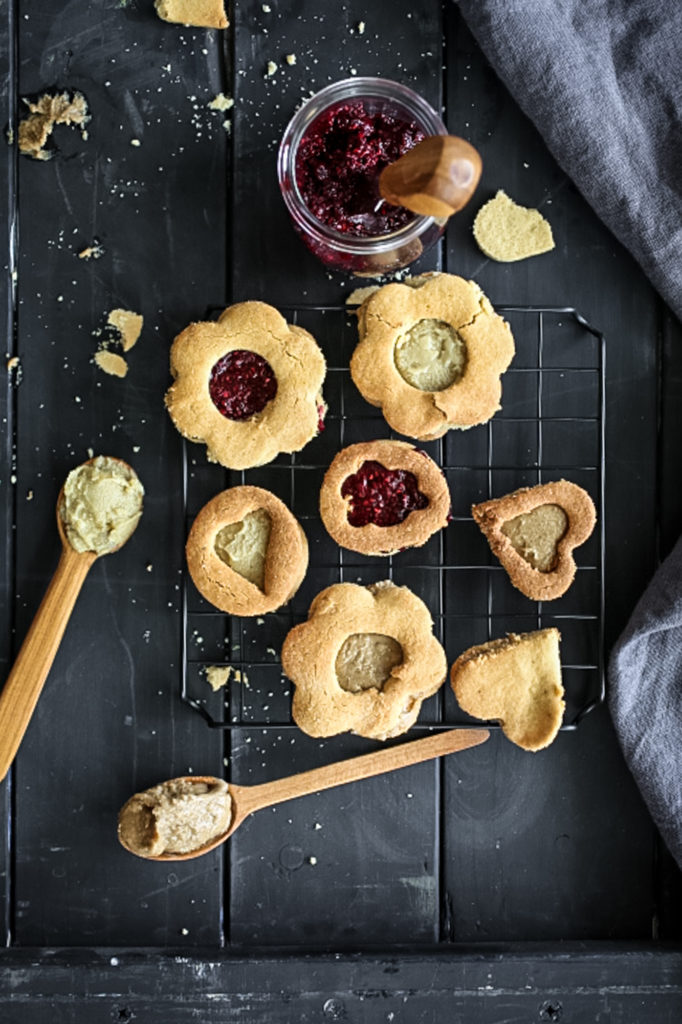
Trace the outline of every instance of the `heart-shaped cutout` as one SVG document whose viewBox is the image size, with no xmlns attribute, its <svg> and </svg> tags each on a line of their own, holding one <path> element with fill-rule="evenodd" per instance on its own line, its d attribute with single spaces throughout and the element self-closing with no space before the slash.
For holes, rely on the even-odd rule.
<svg viewBox="0 0 682 1024">
<path fill-rule="evenodd" d="M 497 499 L 492 499 L 472 507 L 473 518 L 485 536 L 493 552 L 507 572 L 513 585 L 528 597 L 536 601 L 552 600 L 564 594 L 573 581 L 577 569 L 572 550 L 590 537 L 596 521 L 596 511 L 589 493 L 566 479 L 530 488 L 524 488 Z"/>
<path fill-rule="evenodd" d="M 535 751 L 545 748 L 553 741 L 561 725 L 565 706 L 559 654 L 560 633 L 555 627 L 525 634 L 515 634 L 470 648 L 457 658 L 451 670 L 451 686 L 461 708 L 474 717 L 488 721 L 499 721 L 503 731 L 509 740 L 526 750 Z"/>
<path fill-rule="evenodd" d="M 541 572 L 548 572 L 555 568 L 558 558 L 558 544 L 568 528 L 568 518 L 565 512 L 560 506 L 553 504 L 543 504 L 528 512 L 515 517 L 502 524 L 501 531 L 510 541 L 515 550 L 535 569 Z"/>
<path fill-rule="evenodd" d="M 267 551 L 272 525 L 271 517 L 267 511 L 261 508 L 248 513 L 243 520 L 225 525 L 216 535 L 214 545 L 215 552 L 221 560 L 237 573 L 264 591 L 265 570 Z"/>
</svg>

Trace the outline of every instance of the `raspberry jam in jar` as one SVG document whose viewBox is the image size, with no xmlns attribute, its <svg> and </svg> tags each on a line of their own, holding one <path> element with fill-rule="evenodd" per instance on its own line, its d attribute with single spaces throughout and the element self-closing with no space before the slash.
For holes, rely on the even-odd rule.
<svg viewBox="0 0 682 1024">
<path fill-rule="evenodd" d="M 308 248 L 329 267 L 365 276 L 377 276 L 409 265 L 440 237 L 445 224 L 430 217 L 424 217 L 383 201 L 377 184 L 381 171 L 428 136 L 447 132 L 440 118 L 418 95 L 398 83 L 374 78 L 355 78 L 328 86 L 305 104 L 290 122 L 281 144 L 278 161 L 280 189 L 295 226 Z"/>
</svg>

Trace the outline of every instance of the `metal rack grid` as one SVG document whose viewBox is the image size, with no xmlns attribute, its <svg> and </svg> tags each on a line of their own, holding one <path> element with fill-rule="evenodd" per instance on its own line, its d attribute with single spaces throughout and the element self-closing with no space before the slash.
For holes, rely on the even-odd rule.
<svg viewBox="0 0 682 1024">
<path fill-rule="evenodd" d="M 228 729 L 251 726 L 294 728 L 290 713 L 290 685 L 280 670 L 279 651 L 288 629 L 305 618 L 314 595 L 339 580 L 366 584 L 385 578 L 410 586 L 431 609 L 436 634 L 445 647 L 449 665 L 467 647 L 510 633 L 557 625 L 562 634 L 561 654 L 566 703 L 563 729 L 573 729 L 604 697 L 604 337 L 571 308 L 497 307 L 513 327 L 517 356 L 503 378 L 502 409 L 487 424 L 418 445 L 438 463 L 449 482 L 453 503 L 453 521 L 421 547 L 383 558 L 367 557 L 339 548 L 324 531 L 317 508 L 320 482 L 334 454 L 347 443 L 394 436 L 378 410 L 366 404 L 354 386 L 347 367 L 358 337 L 353 312 L 344 306 L 282 308 L 288 320 L 309 329 L 323 349 L 329 367 L 324 392 L 329 407 L 324 431 L 300 452 L 246 472 L 229 472 L 207 462 L 200 446 L 184 444 L 183 498 L 187 531 L 201 506 L 223 488 L 246 482 L 273 490 L 296 515 L 309 537 L 310 567 L 301 588 L 287 606 L 260 619 L 239 618 L 217 611 L 196 592 L 188 573 L 184 573 L 181 697 L 214 728 Z M 574 583 L 562 599 L 535 603 L 514 589 L 468 512 L 472 503 L 566 476 L 589 491 L 597 508 L 598 526 L 591 538 L 575 552 L 578 569 Z M 473 720 L 460 710 L 447 683 L 424 704 L 416 728 L 472 725 Z M 231 665 L 234 672 L 226 688 L 213 693 L 204 675 L 207 665 Z"/>
</svg>

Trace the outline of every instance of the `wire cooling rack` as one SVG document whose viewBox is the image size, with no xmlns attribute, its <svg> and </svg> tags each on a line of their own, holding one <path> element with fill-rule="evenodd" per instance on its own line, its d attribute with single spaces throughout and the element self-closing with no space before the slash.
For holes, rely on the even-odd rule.
<svg viewBox="0 0 682 1024">
<path fill-rule="evenodd" d="M 410 587 L 428 605 L 450 665 L 466 648 L 507 634 L 557 626 L 562 634 L 561 653 L 566 706 L 563 729 L 573 729 L 604 697 L 604 338 L 571 308 L 496 307 L 512 327 L 517 353 L 503 379 L 502 408 L 489 423 L 464 431 L 452 431 L 438 441 L 418 444 L 442 467 L 452 495 L 452 522 L 422 546 L 387 557 L 368 557 L 339 548 L 326 533 L 318 513 L 318 498 L 323 475 L 336 452 L 345 444 L 394 436 L 378 410 L 364 401 L 351 380 L 348 365 L 357 340 L 356 315 L 345 306 L 282 308 L 288 320 L 309 330 L 323 349 L 329 368 L 323 391 L 329 408 L 323 432 L 296 455 L 281 456 L 265 467 L 234 473 L 208 463 L 199 445 L 184 445 L 184 505 L 187 530 L 203 504 L 224 488 L 247 482 L 270 489 L 282 499 L 301 522 L 309 541 L 310 563 L 306 578 L 292 601 L 277 612 L 258 618 L 232 617 L 216 610 L 201 597 L 186 571 L 183 588 L 183 645 L 181 697 L 213 727 L 226 729 L 250 726 L 293 727 L 290 711 L 291 685 L 281 671 L 279 652 L 289 628 L 306 618 L 311 599 L 323 588 L 340 581 L 368 584 L 385 578 Z M 598 525 L 591 538 L 575 552 L 578 567 L 575 582 L 564 596 L 551 602 L 532 602 L 513 587 L 470 515 L 470 505 L 517 489 L 564 478 L 586 488 L 597 508 Z M 469 726 L 473 720 L 460 710 L 448 685 L 424 703 L 417 726 Z M 207 666 L 232 666 L 230 682 L 214 693 L 205 677 Z"/>
</svg>

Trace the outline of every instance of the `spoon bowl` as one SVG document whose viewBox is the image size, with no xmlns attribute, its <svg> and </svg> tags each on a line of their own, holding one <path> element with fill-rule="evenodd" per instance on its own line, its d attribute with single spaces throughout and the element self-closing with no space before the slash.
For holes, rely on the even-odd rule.
<svg viewBox="0 0 682 1024">
<path fill-rule="evenodd" d="M 232 815 L 229 828 L 195 849 L 182 853 L 144 854 L 128 845 L 119 831 L 119 840 L 126 850 L 147 860 L 158 861 L 190 860 L 210 852 L 229 839 L 248 816 L 265 807 L 312 793 L 377 775 L 482 744 L 488 739 L 490 734 L 487 729 L 453 729 L 423 738 L 277 780 L 253 786 L 241 786 L 229 784 L 229 792 L 232 802 Z M 191 775 L 175 781 L 212 785 L 220 781 L 214 777 Z M 120 811 L 119 818 L 128 805 L 129 800 Z"/>
<path fill-rule="evenodd" d="M 423 216 L 446 219 L 466 205 L 475 190 L 481 175 L 482 165 L 480 155 L 470 143 L 456 136 L 439 135 L 426 138 L 382 171 L 379 180 L 380 195 L 391 204 L 401 206 Z"/>
<path fill-rule="evenodd" d="M 0 695 L 0 781 L 5 777 L 19 747 L 55 657 L 75 603 L 89 571 L 99 555 L 94 551 L 77 552 L 70 544 L 61 515 L 65 485 L 61 485 L 56 504 L 57 529 L 61 544 L 61 552 L 58 564 Z M 111 458 L 133 472 L 132 468 L 122 460 Z M 126 539 L 105 554 L 119 550 Z M 91 459 L 81 465 L 92 464 L 95 460 Z"/>
</svg>

